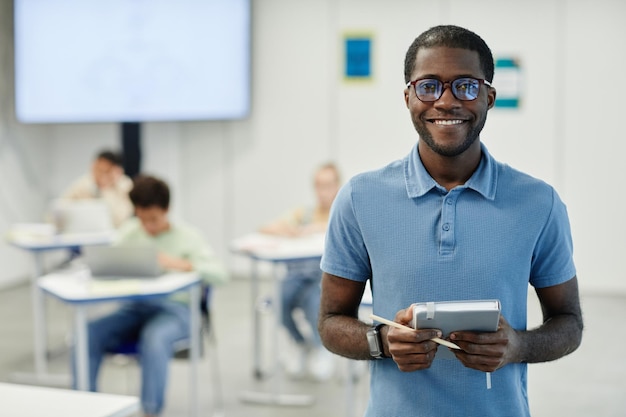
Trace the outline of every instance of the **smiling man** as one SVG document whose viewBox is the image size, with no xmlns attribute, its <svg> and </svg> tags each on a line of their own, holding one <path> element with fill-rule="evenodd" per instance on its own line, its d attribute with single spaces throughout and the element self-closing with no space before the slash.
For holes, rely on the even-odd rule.
<svg viewBox="0 0 626 417">
<path fill-rule="evenodd" d="M 352 359 L 371 359 L 371 392 L 366 417 L 494 416 L 529 417 L 527 392 L 527 364 L 554 360 L 574 351 L 582 341 L 582 321 L 569 222 L 565 206 L 551 186 L 495 160 L 480 141 L 480 134 L 497 94 L 491 83 L 494 72 L 493 56 L 487 44 L 474 32 L 455 26 L 436 26 L 419 35 L 408 49 L 405 60 L 405 102 L 419 138 L 408 156 L 381 169 L 355 176 L 339 191 L 332 210 L 322 264 L 323 274 L 319 327 L 321 338 L 329 350 Z M 447 337 L 459 346 L 452 359 L 435 358 L 436 349 L 448 349 L 430 340 L 443 335 L 436 329 L 406 330 L 379 324 L 372 327 L 358 319 L 359 304 L 368 279 L 372 287 L 374 313 L 410 326 L 413 302 L 499 299 L 503 308 L 497 332 L 486 333 L 454 331 Z M 533 285 L 543 310 L 543 325 L 527 330 L 527 285 Z"/>
</svg>

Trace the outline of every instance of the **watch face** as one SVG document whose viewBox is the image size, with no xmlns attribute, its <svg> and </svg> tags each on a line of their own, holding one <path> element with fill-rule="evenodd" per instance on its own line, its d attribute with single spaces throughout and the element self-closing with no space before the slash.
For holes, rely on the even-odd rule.
<svg viewBox="0 0 626 417">
<path fill-rule="evenodd" d="M 370 351 L 370 355 L 375 358 L 381 358 L 382 354 L 382 348 L 379 342 L 379 333 L 377 329 L 373 328 L 368 330 L 367 334 L 367 338 Z"/>
</svg>

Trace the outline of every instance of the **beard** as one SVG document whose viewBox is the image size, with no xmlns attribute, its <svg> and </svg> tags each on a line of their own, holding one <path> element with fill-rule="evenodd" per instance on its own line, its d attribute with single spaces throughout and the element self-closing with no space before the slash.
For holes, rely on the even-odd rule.
<svg viewBox="0 0 626 417">
<path fill-rule="evenodd" d="M 446 146 L 435 141 L 431 133 L 427 128 L 424 122 L 420 119 L 413 119 L 414 126 L 420 138 L 431 150 L 439 155 L 446 157 L 455 157 L 462 154 L 471 147 L 474 142 L 478 139 L 486 121 L 487 114 L 486 111 L 482 118 L 473 126 L 471 128 L 464 140 L 458 146 Z"/>
</svg>

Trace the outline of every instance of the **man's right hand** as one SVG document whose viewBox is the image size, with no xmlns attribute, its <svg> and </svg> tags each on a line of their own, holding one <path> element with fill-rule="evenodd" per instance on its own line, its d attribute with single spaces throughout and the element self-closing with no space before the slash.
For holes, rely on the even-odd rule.
<svg viewBox="0 0 626 417">
<path fill-rule="evenodd" d="M 426 369 L 430 367 L 435 356 L 439 344 L 429 339 L 436 337 L 441 337 L 441 331 L 436 329 L 411 330 L 399 329 L 394 327 L 386 326 L 387 332 L 383 334 L 383 340 L 386 340 L 388 345 L 386 351 L 388 351 L 400 370 L 404 372 L 409 372 Z M 396 322 L 410 327 L 413 314 L 412 307 L 398 311 L 395 317 Z"/>
</svg>

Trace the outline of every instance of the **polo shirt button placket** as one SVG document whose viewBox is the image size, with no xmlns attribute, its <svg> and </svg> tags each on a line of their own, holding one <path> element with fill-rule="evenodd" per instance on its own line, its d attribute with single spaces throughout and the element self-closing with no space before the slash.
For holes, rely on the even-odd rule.
<svg viewBox="0 0 626 417">
<path fill-rule="evenodd" d="M 453 253 L 455 244 L 454 228 L 455 218 L 455 207 L 457 192 L 451 191 L 444 199 L 442 209 L 441 240 L 440 253 L 443 255 L 448 255 Z"/>
</svg>

